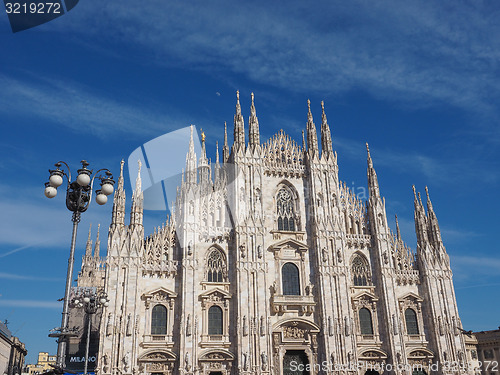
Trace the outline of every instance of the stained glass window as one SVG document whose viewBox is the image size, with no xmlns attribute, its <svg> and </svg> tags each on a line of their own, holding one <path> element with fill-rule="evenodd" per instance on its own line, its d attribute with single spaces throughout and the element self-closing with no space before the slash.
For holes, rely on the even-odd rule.
<svg viewBox="0 0 500 375">
<path fill-rule="evenodd" d="M 277 204 L 278 226 L 278 230 L 289 231 L 295 231 L 294 207 L 294 203 L 293 198 L 289 190 L 285 188 L 279 190 L 277 197 Z"/>
<path fill-rule="evenodd" d="M 359 255 L 355 255 L 352 261 L 351 265 L 351 269 L 353 277 L 353 282 L 355 286 L 367 286 L 370 281 L 370 275 L 368 267 L 368 263 L 363 257 Z"/>
<path fill-rule="evenodd" d="M 225 281 L 226 275 L 227 275 L 225 257 L 223 253 L 218 249 L 213 249 L 210 253 L 208 257 L 207 264 L 207 282 L 221 282 Z"/>
</svg>

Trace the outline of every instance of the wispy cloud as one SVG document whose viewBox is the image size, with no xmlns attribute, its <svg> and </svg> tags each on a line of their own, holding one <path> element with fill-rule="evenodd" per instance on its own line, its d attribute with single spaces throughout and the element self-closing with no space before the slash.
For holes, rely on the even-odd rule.
<svg viewBox="0 0 500 375">
<path fill-rule="evenodd" d="M 122 102 L 95 92 L 89 88 L 73 82 L 64 82 L 57 79 L 38 79 L 34 77 L 22 80 L 0 75 L 0 112 L 12 114 L 16 113 L 19 117 L 28 116 L 46 119 L 72 129 L 78 132 L 89 132 L 101 137 L 120 134 L 131 136 L 149 134 L 153 135 L 163 132 L 167 127 L 178 128 L 184 126 L 189 123 L 189 119 L 173 114 L 176 111 L 171 111 L 169 116 L 157 109 L 139 107 L 132 103 Z"/>
<path fill-rule="evenodd" d="M 49 30 L 72 27 L 76 33 L 104 36 L 109 41 L 135 42 L 137 47 L 155 51 L 157 63 L 180 66 L 189 66 L 195 69 L 211 69 L 215 66 L 245 75 L 252 80 L 299 92 L 310 91 L 342 93 L 362 88 L 377 97 L 426 106 L 449 104 L 477 112 L 492 110 L 500 95 L 499 80 L 495 67 L 500 55 L 498 8 L 479 3 L 410 3 L 391 0 L 375 2 L 353 1 L 322 1 L 313 5 L 291 0 L 285 9 L 281 4 L 265 2 L 240 3 L 236 4 L 226 1 L 214 3 L 198 2 L 192 4 L 154 1 L 143 4 L 127 0 L 118 5 L 111 3 L 81 9 L 63 22 L 50 24 Z"/>
<path fill-rule="evenodd" d="M 56 247 L 69 247 L 72 227 L 71 214 L 64 205 L 64 198 L 59 196 L 53 200 L 45 199 L 40 188 L 22 187 L 14 191 L 7 186 L 0 184 L 0 194 L 11 191 L 10 201 L 0 200 L 0 246 L 0 258 L 12 256 L 28 250 L 44 251 Z M 85 213 L 79 226 L 77 246 L 85 242 L 89 221 L 95 224 L 104 223 L 101 227 L 101 239 L 107 238 L 107 222 L 109 224 L 111 205 L 110 204 Z M 39 195 L 34 195 L 32 191 L 37 191 Z"/>
<path fill-rule="evenodd" d="M 500 259 L 492 257 L 483 256 L 479 255 L 475 256 L 463 255 L 456 255 L 450 254 L 452 269 L 454 273 L 454 277 L 455 281 L 459 282 L 461 287 L 488 284 L 496 284 L 496 282 L 500 281 L 499 277 L 500 273 Z M 467 285 L 463 285 L 463 283 L 467 283 Z"/>
<path fill-rule="evenodd" d="M 460 265 L 466 265 L 472 267 L 478 267 L 486 272 L 493 271 L 500 275 L 500 259 L 496 258 L 477 256 L 471 256 L 457 255 L 452 257 L 453 263 Z"/>
<path fill-rule="evenodd" d="M 23 275 L 17 274 L 13 274 L 2 272 L 0 272 L 0 279 L 16 280 L 20 281 L 24 280 L 31 281 L 54 281 L 59 282 L 64 280 L 65 279 L 57 278 L 52 278 L 33 276 L 22 274 Z"/>
<path fill-rule="evenodd" d="M 62 306 L 62 302 L 52 301 L 48 301 L 26 300 L 20 300 L 4 299 L 0 298 L 0 306 L 14 307 L 29 308 L 39 308 L 60 309 Z"/>
<path fill-rule="evenodd" d="M 476 288 L 482 288 L 489 287 L 500 286 L 500 283 L 491 283 L 487 284 L 476 284 L 472 285 L 462 286 L 456 288 L 454 288 L 458 290 Z"/>
<path fill-rule="evenodd" d="M 483 234 L 468 230 L 463 230 L 451 228 L 448 228 L 444 226 L 441 227 L 441 232 L 443 239 L 447 244 L 448 241 L 452 242 L 457 241 L 462 241 L 466 239 L 470 239 L 479 237 L 483 235 Z"/>
<path fill-rule="evenodd" d="M 408 151 L 389 149 L 381 149 L 370 147 L 371 151 L 371 155 L 376 169 L 382 167 L 390 168 L 400 173 L 411 174 L 415 176 L 416 171 L 428 180 L 437 183 L 448 183 L 458 181 L 474 181 L 478 180 L 491 182 L 498 180 L 499 176 L 494 165 L 484 165 L 476 161 L 469 155 L 453 155 L 452 159 L 434 156 L 431 156 L 413 151 Z M 335 140 L 335 147 L 341 152 L 343 157 L 348 157 L 357 160 L 367 157 L 364 145 L 361 141 L 356 141 L 347 138 L 337 137 Z"/>
</svg>

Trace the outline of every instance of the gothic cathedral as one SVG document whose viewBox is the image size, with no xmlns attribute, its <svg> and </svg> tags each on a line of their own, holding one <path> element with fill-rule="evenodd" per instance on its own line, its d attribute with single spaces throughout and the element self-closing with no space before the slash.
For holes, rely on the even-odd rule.
<svg viewBox="0 0 500 375">
<path fill-rule="evenodd" d="M 246 142 L 245 123 L 237 93 L 233 146 L 229 147 L 225 130 L 221 163 L 218 151 L 215 164 L 207 159 L 203 135 L 201 156 L 195 155 L 192 137 L 181 184 L 178 188 L 174 212 L 164 225 L 145 238 L 143 224 L 143 197 L 139 175 L 133 195 L 129 224 L 125 225 L 125 200 L 123 166 L 116 190 L 106 258 L 98 260 L 87 250 L 78 284 L 104 288 L 111 304 L 103 310 L 99 331 L 98 374 L 178 374 L 183 375 L 280 374 L 430 374 L 436 364 L 438 374 L 467 373 L 463 370 L 444 369 L 444 362 L 465 363 L 468 357 L 455 297 L 449 259 L 442 241 L 438 222 L 427 190 L 427 209 L 413 187 L 417 246 L 415 254 L 403 242 L 398 228 L 395 234 L 390 229 L 373 162 L 367 145 L 367 170 L 369 199 L 362 201 L 338 178 L 337 154 L 332 147 L 332 139 L 323 104 L 320 131 L 321 152 L 309 102 L 306 130 L 300 146 L 282 130 L 266 142 L 261 143 L 253 93 Z"/>
</svg>

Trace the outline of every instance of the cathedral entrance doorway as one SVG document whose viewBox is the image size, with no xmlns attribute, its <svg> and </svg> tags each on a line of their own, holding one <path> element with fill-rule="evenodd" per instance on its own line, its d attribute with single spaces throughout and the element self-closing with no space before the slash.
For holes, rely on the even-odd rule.
<svg viewBox="0 0 500 375">
<path fill-rule="evenodd" d="M 365 373 L 365 375 L 380 375 L 379 372 L 376 371 L 372 369 L 368 370 Z"/>
<path fill-rule="evenodd" d="M 283 375 L 309 375 L 309 361 L 307 355 L 304 350 L 287 350 L 283 358 Z"/>
<path fill-rule="evenodd" d="M 222 372 L 210 372 L 210 374 L 208 375 L 223 375 Z"/>
</svg>

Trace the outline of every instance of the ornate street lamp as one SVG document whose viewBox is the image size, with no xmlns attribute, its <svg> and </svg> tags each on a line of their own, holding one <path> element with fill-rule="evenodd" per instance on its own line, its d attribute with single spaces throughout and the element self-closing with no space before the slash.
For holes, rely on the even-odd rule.
<svg viewBox="0 0 500 375">
<path fill-rule="evenodd" d="M 92 319 L 92 315 L 94 315 L 100 307 L 105 307 L 109 305 L 109 300 L 107 296 L 104 292 L 97 294 L 94 290 L 90 289 L 91 290 L 86 290 L 80 295 L 75 297 L 72 302 L 73 302 L 74 307 L 82 308 L 83 307 L 86 314 L 87 320 L 87 326 L 86 347 L 85 358 L 84 375 L 88 375 L 88 368 L 89 352 L 91 329 Z"/>
<path fill-rule="evenodd" d="M 93 171 L 87 168 L 89 164 L 86 160 L 81 160 L 82 168 L 77 170 L 78 174 L 76 180 L 72 181 L 70 168 L 65 162 L 61 161 L 55 164 L 56 170 L 49 170 L 50 174 L 49 181 L 45 185 L 45 196 L 49 198 L 54 198 L 57 194 L 57 188 L 62 185 L 64 181 L 63 177 L 67 178 L 66 199 L 66 207 L 73 212 L 72 219 L 73 225 L 70 254 L 68 264 L 66 283 L 61 326 L 58 333 L 52 333 L 48 336 L 58 338 L 57 360 L 56 366 L 62 370 L 65 366 L 64 360 L 66 355 L 67 337 L 76 335 L 68 330 L 70 294 L 72 279 L 77 229 L 82 213 L 86 211 L 92 199 L 93 182 L 96 178 L 100 180 L 100 189 L 95 191 L 96 195 L 96 202 L 100 205 L 104 205 L 108 200 L 107 196 L 112 194 L 114 190 L 114 181 L 111 172 L 107 169 L 101 169 L 93 174 Z M 60 167 L 64 164 L 67 169 L 67 172 Z"/>
</svg>

